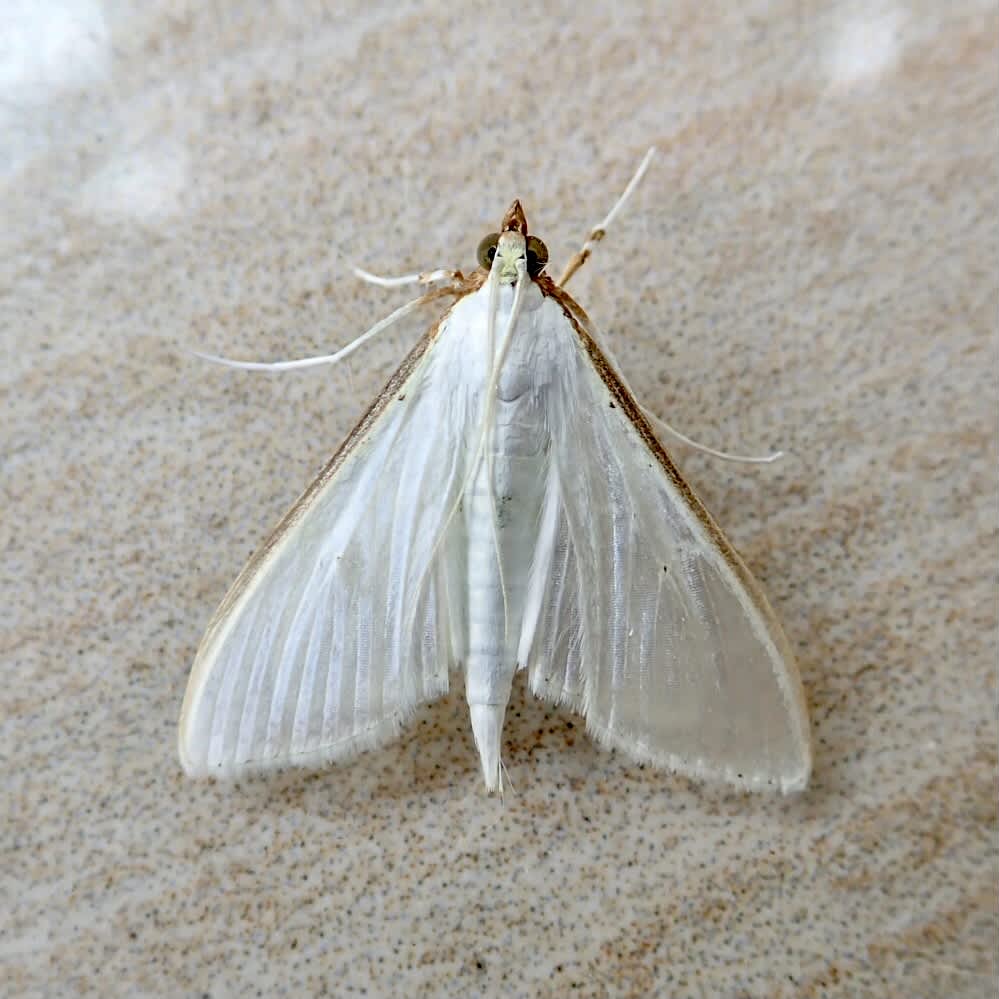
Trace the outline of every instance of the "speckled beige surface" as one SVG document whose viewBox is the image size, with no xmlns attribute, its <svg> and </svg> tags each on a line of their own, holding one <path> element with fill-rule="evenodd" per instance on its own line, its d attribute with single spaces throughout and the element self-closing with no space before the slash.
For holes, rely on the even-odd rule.
<svg viewBox="0 0 999 999">
<path fill-rule="evenodd" d="M 0 827 L 0 992 L 13 996 L 182 996 L 979 997 L 993 994 L 996 954 L 996 610 L 997 18 L 993 3 L 687 3 L 634 5 L 496 5 L 108 3 L 53 1 L 8 6 L 0 59 L 0 330 L 3 346 L 0 496 L 3 812 Z M 405 299 L 352 280 L 349 260 L 386 272 L 471 264 L 476 244 L 517 194 L 559 262 L 611 203 L 649 143 L 663 153 L 629 210 L 573 285 L 647 405 L 692 435 L 719 446 L 791 451 L 777 468 L 733 467 L 678 448 L 675 457 L 770 593 L 799 657 L 814 721 L 816 764 L 812 789 L 793 799 L 750 797 L 692 785 L 594 749 L 575 718 L 514 694 L 504 753 L 517 792 L 502 802 L 484 796 L 461 692 L 426 710 L 397 745 L 320 774 L 222 786 L 183 779 L 174 752 L 176 716 L 199 633 L 242 563 L 342 438 L 416 333 L 408 328 L 371 345 L 347 367 L 277 377 L 218 370 L 181 354 L 184 344 L 256 359 L 299 356 L 341 345 Z"/>
</svg>

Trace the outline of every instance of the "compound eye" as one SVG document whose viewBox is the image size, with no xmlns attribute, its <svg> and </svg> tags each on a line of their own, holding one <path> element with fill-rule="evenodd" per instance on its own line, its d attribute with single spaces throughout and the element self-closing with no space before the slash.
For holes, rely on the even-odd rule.
<svg viewBox="0 0 999 999">
<path fill-rule="evenodd" d="M 478 247 L 477 252 L 477 259 L 480 266 L 487 271 L 491 268 L 498 247 L 499 233 L 491 233 L 483 238 Z"/>
<path fill-rule="evenodd" d="M 528 273 L 532 278 L 538 276 L 544 269 L 548 261 L 548 250 L 545 244 L 541 240 L 534 236 L 528 236 L 526 247 L 527 269 Z"/>
</svg>

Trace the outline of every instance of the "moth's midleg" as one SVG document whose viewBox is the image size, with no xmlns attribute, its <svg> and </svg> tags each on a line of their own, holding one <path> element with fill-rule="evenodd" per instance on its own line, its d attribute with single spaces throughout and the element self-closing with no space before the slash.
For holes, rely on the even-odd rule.
<svg viewBox="0 0 999 999">
<path fill-rule="evenodd" d="M 564 287 L 567 282 L 583 265 L 590 257 L 594 245 L 601 240 L 642 179 L 656 153 L 656 147 L 650 147 L 625 189 L 605 218 L 592 228 L 581 249 L 573 255 L 557 283 L 559 287 Z"/>
</svg>

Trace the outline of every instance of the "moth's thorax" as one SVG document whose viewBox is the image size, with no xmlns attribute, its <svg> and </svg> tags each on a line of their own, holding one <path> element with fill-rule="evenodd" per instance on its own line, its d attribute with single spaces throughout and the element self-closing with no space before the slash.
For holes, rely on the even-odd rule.
<svg viewBox="0 0 999 999">
<path fill-rule="evenodd" d="M 505 331 L 513 305 L 516 290 L 515 286 L 508 284 L 500 284 L 498 299 L 497 328 L 501 331 Z M 524 281 L 524 287 L 521 293 L 523 297 L 521 308 L 521 323 L 526 314 L 536 311 L 542 304 L 544 297 L 537 284 L 533 279 L 527 277 Z M 484 303 L 488 307 L 488 288 L 484 288 L 478 293 L 485 292 Z M 520 321 L 517 328 L 519 333 Z"/>
<path fill-rule="evenodd" d="M 481 332 L 485 337 L 486 323 L 489 305 L 489 286 L 487 282 L 478 289 L 460 300 L 453 309 L 452 316 L 461 312 L 472 322 L 481 322 Z M 525 317 L 540 308 L 545 298 L 534 279 L 526 277 L 522 294 L 521 314 L 516 335 L 519 335 L 524 325 Z M 516 288 L 513 284 L 501 283 L 497 290 L 497 305 L 496 328 L 499 335 L 504 332 L 512 310 Z"/>
<path fill-rule="evenodd" d="M 557 302 L 545 297 L 535 282 L 528 277 L 521 292 L 522 303 L 515 327 L 503 355 L 497 383 L 497 397 L 502 400 L 509 400 L 528 392 L 539 390 L 555 375 L 557 368 L 557 349 L 551 325 L 556 322 L 567 323 Z M 494 325 L 493 358 L 489 354 L 489 289 L 486 285 L 457 302 L 450 313 L 447 324 L 449 334 L 446 338 L 452 363 L 460 367 L 470 381 L 485 386 L 494 360 L 502 350 L 516 291 L 516 286 L 500 285 L 497 289 L 496 313 Z"/>
</svg>

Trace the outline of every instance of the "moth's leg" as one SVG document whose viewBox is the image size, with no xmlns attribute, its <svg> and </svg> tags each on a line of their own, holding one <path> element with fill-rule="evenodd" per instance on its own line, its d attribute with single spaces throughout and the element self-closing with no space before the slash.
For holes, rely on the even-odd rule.
<svg viewBox="0 0 999 999">
<path fill-rule="evenodd" d="M 651 147 L 646 153 L 638 168 L 621 195 L 603 221 L 592 229 L 580 250 L 571 258 L 565 270 L 556 284 L 563 288 L 567 282 L 582 266 L 590 256 L 593 245 L 601 240 L 605 235 L 607 230 L 641 181 L 656 153 L 656 147 Z"/>
<path fill-rule="evenodd" d="M 396 310 L 339 350 L 331 354 L 297 359 L 270 362 L 250 361 L 240 361 L 187 349 L 187 352 L 201 359 L 225 366 L 247 370 L 258 370 L 275 371 L 296 369 L 336 363 L 344 359 L 359 347 L 408 314 L 421 307 L 434 298 L 434 293 L 428 292 Z"/>
<path fill-rule="evenodd" d="M 763 456 L 751 456 L 734 454 L 714 449 L 687 436 L 650 411 L 642 405 L 642 412 L 659 428 L 692 448 L 723 460 L 747 464 L 768 464 L 774 462 L 783 457 L 784 452 L 779 450 Z"/>
<path fill-rule="evenodd" d="M 443 281 L 455 284 L 461 283 L 464 279 L 462 272 L 443 269 L 394 277 L 388 277 L 377 275 L 356 266 L 351 269 L 356 277 L 363 281 L 377 286 L 389 288 L 417 284 L 431 285 Z"/>
</svg>

